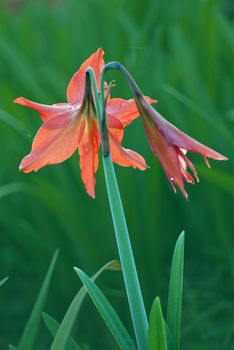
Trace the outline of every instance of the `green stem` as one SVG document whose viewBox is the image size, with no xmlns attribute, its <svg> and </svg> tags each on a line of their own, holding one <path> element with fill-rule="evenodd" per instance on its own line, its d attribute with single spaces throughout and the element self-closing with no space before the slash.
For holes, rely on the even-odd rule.
<svg viewBox="0 0 234 350">
<path fill-rule="evenodd" d="M 136 338 L 139 350 L 147 350 L 147 343 L 148 323 L 147 319 L 142 295 L 139 282 L 135 263 L 130 240 L 127 226 L 118 186 L 113 165 L 110 154 L 103 158 L 104 170 L 110 207 L 114 226 L 115 233 L 123 274 L 126 291 Z M 87 69 L 91 77 L 99 125 L 101 128 L 102 112 L 105 100 L 104 93 L 104 74 L 102 74 L 100 92 L 100 99 L 99 99 L 95 76 L 92 69 Z"/>
</svg>

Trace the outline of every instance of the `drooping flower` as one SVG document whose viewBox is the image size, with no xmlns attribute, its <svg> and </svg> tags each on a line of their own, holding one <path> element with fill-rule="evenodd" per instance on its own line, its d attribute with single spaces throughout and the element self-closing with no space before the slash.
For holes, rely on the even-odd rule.
<svg viewBox="0 0 234 350">
<path fill-rule="evenodd" d="M 180 130 L 164 118 L 154 109 L 150 106 L 143 96 L 138 97 L 137 104 L 142 117 L 143 125 L 152 151 L 158 158 L 168 178 L 170 183 L 176 193 L 175 183 L 179 187 L 184 196 L 188 199 L 188 195 L 184 188 L 183 179 L 188 183 L 194 184 L 194 179 L 187 169 L 189 168 L 196 180 L 199 182 L 199 178 L 193 164 L 188 158 L 186 154 L 188 152 L 194 152 L 202 155 L 206 164 L 211 167 L 207 158 L 210 158 L 218 160 L 227 160 L 227 158 L 219 153 L 197 141 Z"/>
<path fill-rule="evenodd" d="M 77 149 L 80 156 L 80 160 L 81 176 L 88 194 L 94 198 L 95 196 L 95 176 L 98 166 L 98 152 L 100 144 L 100 139 L 95 108 L 90 81 L 85 78 L 85 73 L 88 67 L 92 67 L 96 77 L 98 89 L 100 86 L 100 78 L 104 63 L 103 57 L 104 53 L 102 49 L 99 49 L 85 61 L 74 75 L 68 85 L 67 92 L 67 103 L 59 103 L 50 106 L 34 102 L 22 97 L 18 98 L 13 102 L 26 106 L 35 110 L 40 114 L 43 124 L 37 133 L 33 141 L 31 153 L 24 157 L 20 165 L 20 170 L 26 173 L 33 171 L 37 171 L 41 168 L 47 165 L 60 163 L 69 158 Z M 124 125 L 118 117 L 121 115 L 128 119 L 129 115 L 134 120 L 139 114 L 134 100 L 109 99 L 107 105 L 107 110 L 108 130 L 110 145 L 110 151 L 113 161 L 123 166 L 130 166 L 143 170 L 147 167 L 143 158 L 137 153 L 131 150 L 126 149 L 121 146 Z M 148 98 L 149 102 L 153 103 L 154 101 Z"/>
<path fill-rule="evenodd" d="M 185 197 L 188 198 L 188 194 L 185 190 L 183 181 L 194 184 L 194 178 L 199 182 L 199 179 L 194 166 L 187 156 L 187 152 L 194 152 L 202 155 L 207 166 L 210 167 L 208 158 L 219 160 L 228 160 L 226 157 L 197 141 L 177 128 L 158 113 L 148 102 L 144 97 L 139 88 L 127 70 L 117 62 L 114 62 L 109 65 L 111 65 L 118 69 L 120 69 L 127 79 L 134 94 L 136 102 L 151 150 L 159 160 L 163 168 L 174 191 L 176 192 L 175 184 L 177 185 Z M 124 115 L 119 117 L 125 126 L 131 122 L 131 116 L 126 117 Z M 189 168 L 194 177 L 189 173 Z"/>
</svg>

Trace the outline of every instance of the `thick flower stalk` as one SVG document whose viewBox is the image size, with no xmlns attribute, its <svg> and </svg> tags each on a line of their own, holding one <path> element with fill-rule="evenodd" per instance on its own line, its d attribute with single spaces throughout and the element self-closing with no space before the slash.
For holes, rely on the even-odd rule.
<svg viewBox="0 0 234 350">
<path fill-rule="evenodd" d="M 148 323 L 139 281 L 130 239 L 119 190 L 109 147 L 108 133 L 108 129 L 106 117 L 106 107 L 108 99 L 108 94 L 105 93 L 103 76 L 104 71 L 102 75 L 100 91 L 100 97 L 98 97 L 96 79 L 93 71 L 91 68 L 86 71 L 91 77 L 98 118 L 102 141 L 103 161 L 108 197 L 111 211 L 115 234 L 124 280 L 130 310 L 134 329 L 139 350 L 147 350 L 147 341 Z"/>
<path fill-rule="evenodd" d="M 127 70 L 123 66 L 117 62 L 111 62 L 105 66 L 105 70 L 112 69 L 119 69 L 127 79 L 133 92 L 137 106 L 148 141 L 149 144 L 152 151 L 159 160 L 163 168 L 174 191 L 176 192 L 175 184 L 177 185 L 185 197 L 188 198 L 188 194 L 185 190 L 183 180 L 194 185 L 194 177 L 198 182 L 199 180 L 197 173 L 194 166 L 187 156 L 187 152 L 194 152 L 202 155 L 206 164 L 210 167 L 207 157 L 217 160 L 227 160 L 226 157 L 210 148 L 197 141 L 177 128 L 163 117 L 147 102 L 138 86 Z M 120 119 L 125 127 L 127 125 L 133 120 L 131 118 L 123 116 Z M 191 173 L 187 170 L 190 169 Z"/>
<path fill-rule="evenodd" d="M 100 136 L 97 124 L 96 109 L 93 99 L 93 95 L 88 75 L 85 79 L 85 72 L 89 66 L 93 69 L 97 82 L 98 90 L 100 87 L 100 77 L 105 63 L 103 59 L 104 51 L 99 49 L 85 61 L 74 75 L 68 85 L 67 92 L 67 103 L 59 103 L 50 106 L 33 102 L 23 97 L 17 98 L 14 102 L 36 110 L 40 114 L 43 124 L 35 136 L 30 154 L 23 158 L 19 169 L 26 173 L 33 171 L 37 171 L 41 168 L 47 165 L 60 163 L 66 160 L 77 150 L 80 156 L 80 160 L 81 176 L 87 192 L 91 197 L 95 198 L 95 174 L 98 168 L 98 152 L 100 144 Z M 121 146 L 124 130 L 124 125 L 120 118 L 136 118 L 139 114 L 134 99 L 129 100 L 125 100 L 117 98 L 109 98 L 106 105 L 106 112 L 108 124 L 108 133 L 110 145 L 110 150 L 113 162 L 126 167 L 130 166 L 142 170 L 147 168 L 145 161 L 142 156 L 132 150 L 126 149 Z M 147 97 L 146 98 L 151 104 L 155 101 Z"/>
</svg>

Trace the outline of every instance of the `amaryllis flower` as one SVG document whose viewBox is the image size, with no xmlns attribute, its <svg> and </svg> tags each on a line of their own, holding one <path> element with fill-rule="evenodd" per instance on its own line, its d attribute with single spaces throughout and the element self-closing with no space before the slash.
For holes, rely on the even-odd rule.
<svg viewBox="0 0 234 350">
<path fill-rule="evenodd" d="M 164 118 L 155 110 L 151 106 L 144 98 L 142 95 L 138 95 L 136 99 L 137 105 L 142 118 L 143 125 L 147 136 L 148 141 L 152 151 L 158 158 L 175 192 L 176 192 L 175 184 L 179 187 L 184 196 L 188 199 L 188 195 L 184 188 L 183 179 L 187 182 L 194 184 L 194 178 L 199 181 L 197 173 L 194 166 L 188 158 L 187 156 L 187 152 L 194 152 L 202 155 L 206 164 L 210 167 L 209 162 L 207 158 L 210 158 L 218 160 L 227 160 L 226 157 L 208 147 L 197 141 L 180 130 Z M 189 168 L 194 177 L 188 172 Z"/>
<path fill-rule="evenodd" d="M 68 85 L 67 92 L 67 103 L 59 103 L 50 106 L 33 102 L 23 97 L 18 98 L 13 102 L 26 106 L 35 110 L 40 113 L 43 124 L 37 133 L 33 141 L 31 153 L 24 158 L 20 165 L 20 170 L 26 173 L 33 171 L 37 171 L 41 168 L 47 165 L 60 163 L 69 158 L 77 149 L 80 156 L 80 160 L 81 176 L 88 194 L 94 198 L 95 196 L 95 176 L 98 166 L 98 152 L 100 144 L 100 139 L 90 80 L 86 78 L 85 72 L 88 67 L 92 67 L 96 77 L 98 88 L 100 84 L 100 78 L 104 63 L 103 57 L 104 53 L 102 49 L 99 49 L 85 61 L 74 75 Z M 107 107 L 106 111 L 107 115 L 110 150 L 111 156 L 113 161 L 123 166 L 130 166 L 143 170 L 147 167 L 143 158 L 137 153 L 131 150 L 126 149 L 121 146 L 123 135 L 123 125 L 118 116 L 124 116 L 127 120 L 130 115 L 132 119 L 136 118 L 139 114 L 134 100 L 127 101 L 120 99 L 109 99 L 107 103 Z M 154 102 L 154 101 L 148 98 L 149 102 Z"/>
<path fill-rule="evenodd" d="M 148 102 L 144 97 L 134 80 L 126 69 L 119 62 L 111 62 L 108 67 L 111 68 L 119 69 L 127 79 L 134 94 L 136 103 L 138 108 L 151 150 L 158 158 L 165 172 L 174 191 L 176 192 L 175 184 L 177 185 L 185 197 L 188 198 L 188 195 L 184 188 L 183 180 L 194 185 L 194 178 L 199 181 L 197 173 L 194 166 L 188 158 L 187 156 L 187 152 L 194 152 L 202 155 L 206 163 L 210 168 L 208 158 L 219 160 L 228 160 L 226 157 L 197 141 L 181 131 L 159 114 Z M 119 117 L 125 126 L 131 122 L 131 116 L 125 117 L 124 115 Z M 191 173 L 187 172 L 190 168 Z"/>
</svg>

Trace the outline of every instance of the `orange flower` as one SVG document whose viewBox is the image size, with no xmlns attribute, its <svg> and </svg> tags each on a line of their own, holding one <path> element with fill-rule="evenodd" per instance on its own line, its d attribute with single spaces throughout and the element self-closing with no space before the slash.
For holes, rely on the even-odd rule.
<svg viewBox="0 0 234 350">
<path fill-rule="evenodd" d="M 184 189 L 183 178 L 186 182 L 194 184 L 194 180 L 190 173 L 187 170 L 188 167 L 197 181 L 199 181 L 195 168 L 186 155 L 187 151 L 197 153 L 202 155 L 206 164 L 210 167 L 207 157 L 218 160 L 227 160 L 227 158 L 197 141 L 184 133 L 177 128 L 165 119 L 146 101 L 136 85 L 131 81 L 131 86 L 136 95 L 136 101 L 139 112 L 141 115 L 143 124 L 151 150 L 158 158 L 165 172 L 174 191 L 176 192 L 174 183 L 179 187 L 184 196 L 188 199 L 188 195 Z"/>
<path fill-rule="evenodd" d="M 96 115 L 96 111 L 91 88 L 90 81 L 85 79 L 85 72 L 88 67 L 92 67 L 96 77 L 98 88 L 100 87 L 100 78 L 104 63 L 103 57 L 104 53 L 102 49 L 99 49 L 85 61 L 74 75 L 68 85 L 67 92 L 67 103 L 59 103 L 50 106 L 33 102 L 22 97 L 16 99 L 14 102 L 31 108 L 39 112 L 43 122 L 33 141 L 31 153 L 24 158 L 21 163 L 19 169 L 26 173 L 33 171 L 37 171 L 41 168 L 47 165 L 61 163 L 71 156 L 77 148 L 80 158 L 81 176 L 88 194 L 95 199 L 95 176 L 98 166 L 98 152 L 100 144 L 100 139 Z M 131 150 L 126 149 L 121 146 L 124 125 L 119 118 L 121 116 L 127 119 L 131 116 L 131 121 L 139 115 L 139 114 L 134 100 L 109 99 L 107 103 L 107 109 L 106 109 L 111 156 L 113 161 L 123 166 L 130 166 L 143 170 L 147 167 L 143 158 L 137 153 Z M 155 102 L 148 98 L 148 102 Z"/>
</svg>

